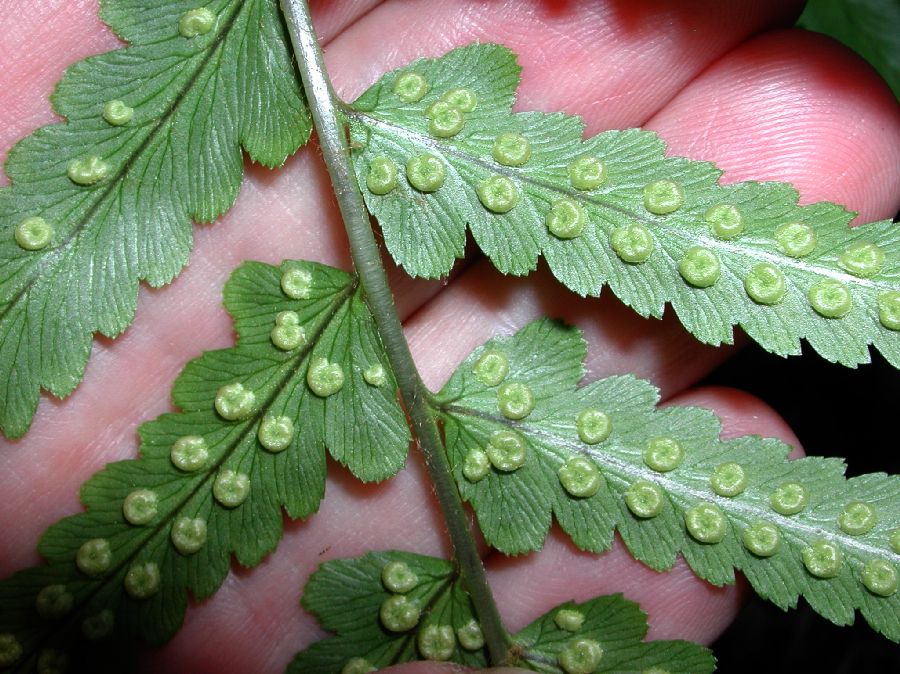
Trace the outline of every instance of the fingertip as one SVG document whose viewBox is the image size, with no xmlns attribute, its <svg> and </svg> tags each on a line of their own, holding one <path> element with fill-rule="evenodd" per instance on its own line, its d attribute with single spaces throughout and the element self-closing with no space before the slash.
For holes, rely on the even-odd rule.
<svg viewBox="0 0 900 674">
<path fill-rule="evenodd" d="M 667 401 L 665 405 L 695 406 L 710 409 L 719 417 L 722 423 L 722 439 L 728 439 L 748 435 L 754 435 L 778 439 L 792 447 L 790 459 L 798 458 L 805 455 L 799 439 L 781 415 L 761 399 L 747 392 L 724 386 L 707 386 L 689 390 Z"/>
<path fill-rule="evenodd" d="M 892 216 L 900 206 L 900 106 L 888 87 L 865 61 L 827 36 L 796 29 L 772 31 L 748 41 L 727 54 L 702 73 L 646 125 L 666 139 L 672 153 L 715 162 L 726 172 L 722 182 L 753 179 L 787 181 L 798 187 L 803 204 L 823 200 L 836 201 L 859 213 L 860 222 Z"/>
</svg>

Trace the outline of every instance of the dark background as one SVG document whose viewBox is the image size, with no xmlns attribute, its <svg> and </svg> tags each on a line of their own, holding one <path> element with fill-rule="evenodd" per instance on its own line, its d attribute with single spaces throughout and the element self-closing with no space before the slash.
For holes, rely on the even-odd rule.
<svg viewBox="0 0 900 674">
<path fill-rule="evenodd" d="M 844 457 L 848 465 L 848 476 L 881 471 L 895 474 L 900 472 L 897 437 L 900 417 L 900 375 L 878 354 L 873 354 L 873 363 L 853 370 L 825 361 L 807 347 L 805 356 L 785 359 L 767 353 L 754 345 L 747 348 L 705 380 L 705 384 L 734 386 L 764 399 L 788 421 L 809 454 Z M 900 647 L 874 632 L 858 613 L 853 627 L 837 627 L 818 615 L 801 599 L 797 610 L 785 612 L 752 594 L 738 619 L 713 646 L 722 674 L 749 672 L 759 673 L 874 674 L 900 673 Z"/>
</svg>

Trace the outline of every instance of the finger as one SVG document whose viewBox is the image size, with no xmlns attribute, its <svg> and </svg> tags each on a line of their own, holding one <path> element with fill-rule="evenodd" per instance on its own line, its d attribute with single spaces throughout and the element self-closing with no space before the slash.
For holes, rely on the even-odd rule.
<svg viewBox="0 0 900 674">
<path fill-rule="evenodd" d="M 635 561 L 618 537 L 610 551 L 600 556 L 578 551 L 558 528 L 554 529 L 541 553 L 519 558 L 508 558 L 493 554 L 486 562 L 497 601 L 509 629 L 518 630 L 539 615 L 568 600 L 583 601 L 598 595 L 622 592 L 627 599 L 637 602 L 648 615 L 650 639 L 686 639 L 709 644 L 730 623 L 740 605 L 741 591 L 739 586 L 716 587 L 696 577 L 680 557 L 671 571 L 659 573 Z M 691 391 L 673 398 L 671 404 L 701 406 L 715 411 L 723 421 L 723 438 L 750 433 L 779 438 L 799 449 L 799 442 L 784 421 L 762 401 L 733 389 L 712 388 Z"/>
<path fill-rule="evenodd" d="M 561 110 L 587 116 L 589 130 L 639 125 L 706 67 L 749 36 L 777 25 L 789 25 L 803 6 L 801 2 L 714 2 L 673 3 L 662 0 L 638 3 L 579 1 L 563 3 L 505 1 L 489 3 L 454 0 L 428 5 L 428 11 L 419 11 L 421 4 L 405 0 L 394 0 L 383 4 L 347 31 L 343 38 L 354 43 L 354 50 L 328 49 L 327 62 L 339 94 L 349 100 L 363 91 L 358 73 L 363 73 L 362 82 L 372 83 L 387 69 L 398 67 L 419 56 L 439 56 L 453 47 L 474 42 L 498 42 L 515 51 L 523 67 L 522 84 L 518 97 L 521 109 Z"/>
<path fill-rule="evenodd" d="M 645 125 L 666 139 L 672 153 L 715 162 L 726 171 L 724 180 L 779 180 L 795 184 L 804 203 L 828 199 L 859 213 L 857 223 L 892 217 L 900 208 L 900 107 L 889 89 L 868 64 L 834 41 L 819 34 L 796 30 L 771 32 L 750 41 L 726 55 L 683 90 Z"/>
</svg>

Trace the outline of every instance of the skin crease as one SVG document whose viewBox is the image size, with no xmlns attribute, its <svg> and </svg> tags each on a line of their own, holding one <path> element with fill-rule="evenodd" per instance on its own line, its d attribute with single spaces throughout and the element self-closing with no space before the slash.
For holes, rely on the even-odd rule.
<svg viewBox="0 0 900 674">
<path fill-rule="evenodd" d="M 640 125 L 660 132 L 674 154 L 715 161 L 727 171 L 724 180 L 775 179 L 795 183 L 805 203 L 828 197 L 860 213 L 859 222 L 892 216 L 900 206 L 900 110 L 886 86 L 856 57 L 825 38 L 787 30 L 801 4 L 777 1 L 684 3 L 574 2 L 319 2 L 312 7 L 338 94 L 350 101 L 386 70 L 478 40 L 503 42 L 519 54 L 523 69 L 517 109 L 560 110 L 584 116 L 589 132 Z M 44 397 L 29 435 L 0 447 L 0 484 L 6 497 L 0 505 L 0 577 L 39 561 L 34 549 L 41 532 L 58 518 L 78 511 L 78 486 L 107 462 L 136 456 L 136 425 L 168 410 L 171 382 L 190 357 L 232 344 L 231 324 L 220 303 L 221 284 L 242 259 L 304 258 L 349 268 L 349 257 L 325 173 L 313 144 L 273 172 L 249 165 L 237 205 L 216 224 L 197 226 L 190 264 L 173 284 L 162 289 L 141 288 L 136 322 L 118 340 L 97 339 L 82 385 L 64 403 Z M 296 651 L 324 635 L 297 605 L 303 583 L 320 562 L 377 549 L 401 548 L 427 554 L 448 555 L 448 546 L 419 457 L 413 452 L 405 470 L 387 483 L 363 486 L 338 464 L 330 463 L 327 493 L 319 513 L 303 522 L 287 522 L 279 549 L 254 570 L 235 568 L 216 595 L 189 609 L 184 628 L 167 646 L 144 657 L 145 671 L 196 672 L 280 672 Z M 544 270 L 523 279 L 502 278 L 469 250 L 474 261 L 448 284 L 412 282 L 393 269 L 392 281 L 414 355 L 427 385 L 437 389 L 470 350 L 494 334 L 508 334 L 545 313 L 581 326 L 589 343 L 588 380 L 631 371 L 659 385 L 667 401 L 711 407 L 722 416 L 726 436 L 755 433 L 798 444 L 790 429 L 763 403 L 735 390 L 691 387 L 732 352 L 698 345 L 668 314 L 662 322 L 638 318 L 605 292 L 601 300 L 580 300 L 563 290 Z M 601 557 L 578 552 L 554 529 L 541 553 L 510 559 L 485 551 L 485 562 L 508 628 L 517 630 L 559 602 L 619 591 L 649 613 L 651 638 L 687 638 L 709 643 L 728 625 L 740 602 L 740 589 L 716 589 L 695 578 L 683 564 L 660 575 L 633 561 L 621 544 Z M 54 121 L 46 99 L 64 67 L 79 58 L 115 47 L 118 41 L 98 23 L 96 1 L 43 0 L 23 13 L 14 0 L 0 0 L 4 28 L 0 35 L 0 154 L 34 127 Z M 419 663 L 388 670 L 405 674 L 452 672 L 460 668 Z"/>
</svg>

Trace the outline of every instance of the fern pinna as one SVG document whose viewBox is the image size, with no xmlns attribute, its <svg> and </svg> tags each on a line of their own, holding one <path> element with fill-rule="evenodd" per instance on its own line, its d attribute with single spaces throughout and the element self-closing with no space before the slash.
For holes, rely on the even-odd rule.
<svg viewBox="0 0 900 674">
<path fill-rule="evenodd" d="M 444 278 L 464 252 L 467 232 L 501 274 L 529 275 L 543 258 L 562 286 L 580 296 L 597 296 L 605 286 L 641 316 L 661 317 L 668 304 L 689 333 L 708 344 L 732 343 L 735 325 L 774 354 L 798 354 L 803 338 L 824 357 L 849 366 L 868 361 L 870 345 L 900 366 L 900 269 L 897 227 L 887 220 L 849 229 L 850 213 L 831 203 L 798 206 L 796 190 L 781 183 L 719 184 L 720 172 L 708 163 L 666 156 L 664 142 L 647 130 L 610 131 L 585 139 L 580 119 L 559 113 L 511 112 L 520 71 L 513 52 L 498 44 L 476 44 L 387 73 L 352 103 L 334 101 L 303 1 L 223 0 L 208 3 L 107 0 L 101 15 L 130 46 L 83 61 L 69 69 L 52 100 L 67 121 L 37 131 L 12 151 L 7 167 L 13 185 L 0 191 L 0 223 L 7 235 L 0 247 L 0 380 L 4 381 L 0 426 L 9 438 L 25 434 L 41 389 L 67 396 L 82 376 L 94 331 L 114 337 L 132 321 L 138 279 L 160 286 L 178 274 L 190 249 L 189 220 L 210 221 L 231 207 L 243 172 L 240 149 L 265 166 L 280 166 L 316 129 L 348 230 L 354 273 L 308 261 L 244 262 L 223 289 L 237 344 L 191 360 L 173 386 L 174 411 L 140 426 L 140 458 L 111 464 L 82 486 L 83 511 L 49 527 L 38 547 L 46 562 L 0 582 L 0 670 L 45 672 L 120 667 L 138 641 L 161 645 L 180 629 L 189 599 L 210 597 L 226 579 L 232 560 L 252 568 L 278 547 L 285 512 L 291 519 L 313 516 L 324 497 L 327 455 L 363 482 L 388 480 L 403 468 L 411 438 L 422 448 L 453 543 L 453 560 L 391 550 L 326 562 L 308 580 L 302 604 L 333 635 L 297 653 L 287 671 L 356 674 L 414 660 L 451 661 L 474 668 L 507 663 L 540 672 L 708 672 L 716 663 L 707 649 L 684 641 L 645 641 L 647 622 L 637 605 L 618 594 L 558 605 L 518 632 L 506 631 L 488 587 L 461 502 L 470 504 L 487 545 L 509 556 L 540 550 L 554 521 L 581 551 L 604 553 L 617 532 L 634 558 L 659 572 L 669 570 L 681 555 L 697 576 L 716 585 L 732 584 L 739 570 L 758 594 L 785 609 L 802 597 L 827 620 L 848 625 L 858 609 L 874 630 L 900 641 L 900 481 L 882 473 L 845 479 L 842 461 L 813 457 L 788 462 L 788 445 L 753 435 L 723 441 L 719 420 L 707 409 L 659 405 L 654 384 L 626 374 L 584 383 L 587 346 L 579 329 L 545 318 L 477 347 L 437 393 L 425 390 L 403 338 L 367 217 L 375 216 L 391 257 L 411 276 Z"/>
</svg>

